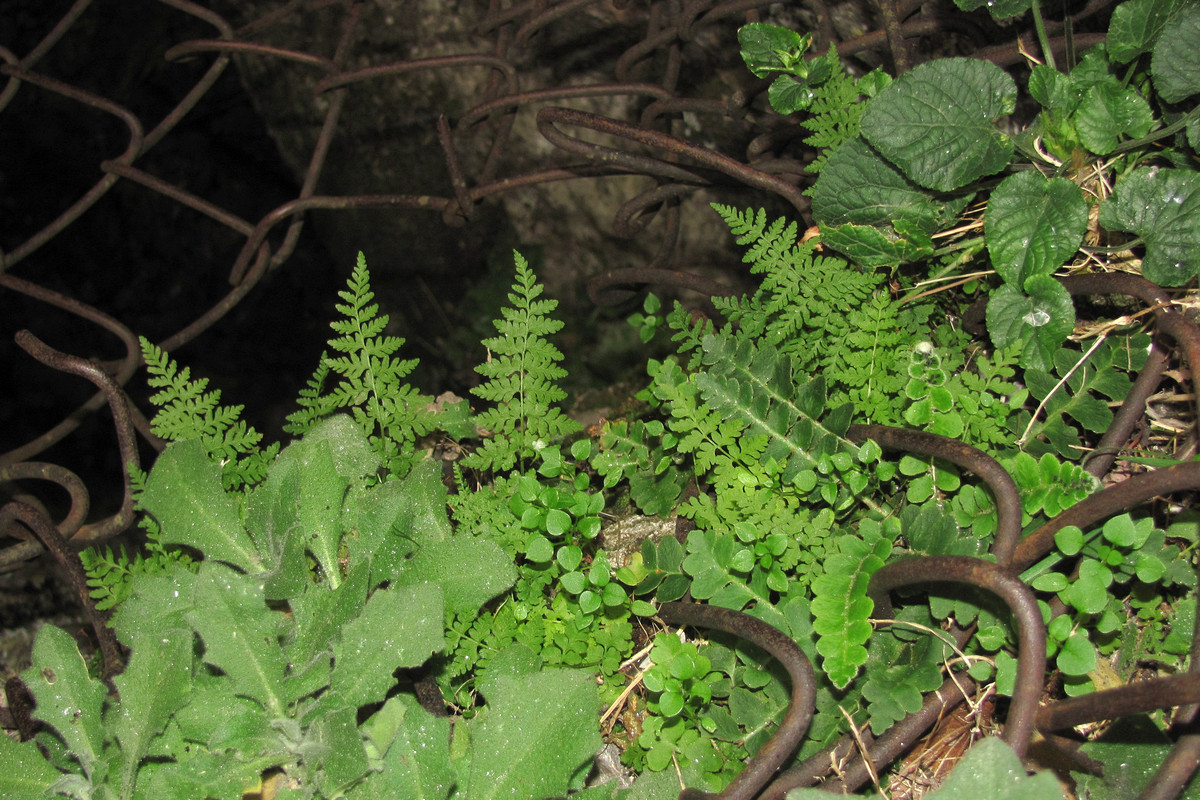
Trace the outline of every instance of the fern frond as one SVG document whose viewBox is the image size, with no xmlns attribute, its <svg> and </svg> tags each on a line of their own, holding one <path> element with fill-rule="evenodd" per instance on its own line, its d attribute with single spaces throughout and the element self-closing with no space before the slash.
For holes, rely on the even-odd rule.
<svg viewBox="0 0 1200 800">
<path fill-rule="evenodd" d="M 200 440 L 209 456 L 222 465 L 222 480 L 226 490 L 250 486 L 260 480 L 279 447 L 274 446 L 263 452 L 259 446 L 263 436 L 241 419 L 243 405 L 221 406 L 219 390 L 207 391 L 208 379 L 191 379 L 189 368 L 182 368 L 163 350 L 142 336 L 140 341 L 148 372 L 148 385 L 159 390 L 149 400 L 159 408 L 151 422 L 151 432 L 170 441 Z"/>
<path fill-rule="evenodd" d="M 489 358 L 475 370 L 489 380 L 471 390 L 475 395 L 496 405 L 476 416 L 477 424 L 492 434 L 477 451 L 463 460 L 465 466 L 481 469 L 508 470 L 519 460 L 529 459 L 544 446 L 580 429 L 580 425 L 554 406 L 567 395 L 555 382 L 568 374 L 559 365 L 563 357 L 561 352 L 545 338 L 561 330 L 563 323 L 548 316 L 557 306 L 557 300 L 539 298 L 544 290 L 526 261 L 519 253 L 514 253 L 517 277 L 508 296 L 509 305 L 493 323 L 500 336 L 483 340 Z"/>
<path fill-rule="evenodd" d="M 404 380 L 419 363 L 417 359 L 401 359 L 393 356 L 405 343 L 404 338 L 382 335 L 389 321 L 388 315 L 379 315 L 379 306 L 375 303 L 364 255 L 360 252 L 346 290 L 337 293 L 342 301 L 334 307 L 344 318 L 331 322 L 330 327 L 339 335 L 329 340 L 328 345 L 338 355 L 322 354 L 318 367 L 300 394 L 297 411 L 290 415 L 285 430 L 295 435 L 302 435 L 327 416 L 339 410 L 350 411 L 391 474 L 397 478 L 405 475 L 415 461 L 415 442 L 434 427 L 433 414 L 427 410 L 433 399 L 422 394 Z M 326 392 L 326 385 L 333 376 L 338 382 Z"/>
</svg>

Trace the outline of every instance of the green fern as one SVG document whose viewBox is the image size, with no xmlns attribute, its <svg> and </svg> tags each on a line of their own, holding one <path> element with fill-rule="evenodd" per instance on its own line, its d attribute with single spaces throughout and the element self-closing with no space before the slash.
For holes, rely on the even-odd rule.
<svg viewBox="0 0 1200 800">
<path fill-rule="evenodd" d="M 222 466 L 222 481 L 226 490 L 249 487 L 262 479 L 279 449 L 278 442 L 264 450 L 259 447 L 262 435 L 240 418 L 244 406 L 220 406 L 221 390 L 206 391 L 208 379 L 191 380 L 190 368 L 182 368 L 163 350 L 142 336 L 140 341 L 149 376 L 148 385 L 160 390 L 149 398 L 159 409 L 151 421 L 151 429 L 154 434 L 170 441 L 199 440 L 209 455 Z"/>
<path fill-rule="evenodd" d="M 416 461 L 415 446 L 417 440 L 433 429 L 432 398 L 421 394 L 403 379 L 417 366 L 418 359 L 403 360 L 393 356 L 405 343 L 404 338 L 381 335 L 389 321 L 388 315 L 378 315 L 379 306 L 370 302 L 374 299 L 364 255 L 360 252 L 346 291 L 338 292 L 344 303 L 334 307 L 345 317 L 330 324 L 338 335 L 327 343 L 339 356 L 322 355 L 316 371 L 300 394 L 298 411 L 289 416 L 284 430 L 299 437 L 321 420 L 341 409 L 349 410 L 392 476 L 404 477 Z M 331 375 L 338 377 L 338 383 L 326 393 L 325 386 Z"/>
<path fill-rule="evenodd" d="M 508 296 L 509 306 L 501 310 L 502 318 L 493 321 L 499 336 L 483 340 L 488 352 L 488 360 L 475 370 L 489 380 L 472 390 L 475 395 L 496 405 L 476 416 L 477 424 L 490 433 L 479 449 L 462 460 L 465 466 L 478 469 L 510 470 L 518 460 L 531 459 L 537 451 L 580 429 L 580 425 L 568 417 L 556 406 L 567 394 L 555 383 L 568 373 L 558 365 L 563 354 L 545 338 L 561 330 L 563 323 L 548 316 L 557 306 L 557 300 L 538 298 L 544 291 L 523 257 L 515 251 L 516 279 Z"/>
<path fill-rule="evenodd" d="M 841 536 L 831 547 L 832 556 L 826 561 L 826 573 L 812 582 L 813 598 L 811 608 L 814 619 L 813 628 L 818 635 L 817 650 L 821 655 L 824 671 L 832 684 L 839 689 L 845 689 L 867 661 L 868 654 L 865 645 L 871 634 L 870 616 L 874 606 L 866 594 L 870 578 L 885 563 L 892 551 L 892 541 L 899 526 L 891 519 L 885 527 L 872 520 L 863 520 L 857 533 Z"/>
<path fill-rule="evenodd" d="M 137 524 L 146 531 L 146 542 L 143 548 L 131 557 L 129 551 L 122 547 L 116 549 L 93 547 L 80 551 L 80 560 L 87 574 L 87 584 L 97 609 L 102 611 L 113 608 L 129 597 L 132 590 L 132 581 L 137 575 L 163 574 L 178 566 L 194 571 L 199 566 L 184 548 L 165 545 L 161 542 L 161 529 L 153 517 L 142 513 Z M 141 470 L 132 470 L 131 481 L 135 502 L 139 499 L 144 487 L 147 474 Z"/>
<path fill-rule="evenodd" d="M 836 48 L 831 45 L 828 61 L 834 66 L 829 78 L 820 84 L 812 86 L 813 97 L 807 108 L 809 115 L 800 123 L 812 133 L 803 141 L 818 151 L 817 157 L 807 168 L 809 172 L 818 173 L 833 150 L 858 134 L 861 120 L 867 106 L 864 96 L 874 96 L 892 80 L 879 69 L 856 79 L 847 74 L 836 54 Z"/>
</svg>

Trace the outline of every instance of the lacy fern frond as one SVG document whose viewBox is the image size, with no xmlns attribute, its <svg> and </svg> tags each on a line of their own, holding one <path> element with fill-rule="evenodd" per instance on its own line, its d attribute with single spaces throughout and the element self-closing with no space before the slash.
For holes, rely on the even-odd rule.
<svg viewBox="0 0 1200 800">
<path fill-rule="evenodd" d="M 209 381 L 203 378 L 192 380 L 189 367 L 182 368 L 163 350 L 142 336 L 140 341 L 148 372 L 148 385 L 160 390 L 149 398 L 159 409 L 151 421 L 151 429 L 154 434 L 170 441 L 200 440 L 208 454 L 222 466 L 222 479 L 226 489 L 247 487 L 261 480 L 279 448 L 277 443 L 263 450 L 258 446 L 263 436 L 240 418 L 244 406 L 220 406 L 221 390 L 206 391 Z"/>
<path fill-rule="evenodd" d="M 131 595 L 133 578 L 139 575 L 163 574 L 177 565 L 194 571 L 199 565 L 184 548 L 166 545 L 161 542 L 161 528 L 151 515 L 141 514 L 137 524 L 146 531 L 145 547 L 131 556 L 129 550 L 121 546 L 116 549 L 94 546 L 80 552 L 80 560 L 87 574 L 87 585 L 98 610 L 108 610 L 118 605 Z M 144 489 L 147 473 L 139 469 L 131 471 L 131 483 L 134 499 L 138 501 Z"/>
<path fill-rule="evenodd" d="M 561 330 L 563 323 L 548 316 L 557 306 L 557 300 L 539 298 L 544 289 L 522 256 L 514 252 L 517 279 L 508 295 L 509 306 L 502 309 L 502 318 L 493 322 L 499 336 L 482 341 L 488 352 L 488 360 L 475 370 L 489 380 L 471 391 L 479 397 L 496 405 L 476 416 L 477 424 L 491 433 L 476 452 L 463 459 L 464 466 L 480 469 L 510 470 L 517 461 L 531 458 L 538 450 L 580 429 L 580 425 L 568 417 L 556 406 L 567 394 L 555 383 L 568 374 L 559 365 L 564 355 L 545 338 Z"/>
<path fill-rule="evenodd" d="M 936 307 L 927 299 L 901 306 L 891 293 L 884 274 L 863 270 L 842 259 L 817 255 L 814 242 L 797 243 L 797 226 L 780 219 L 767 226 L 764 213 L 713 204 L 740 242 L 750 246 L 744 260 L 751 262 L 751 271 L 764 276 L 754 294 L 738 298 L 713 298 L 714 306 L 737 327 L 728 331 L 737 341 L 769 345 L 790 359 L 793 374 L 822 375 L 832 404 L 852 402 L 866 420 L 896 425 L 904 409 L 903 388 L 908 355 L 917 343 L 930 339 L 929 320 Z"/>
<path fill-rule="evenodd" d="M 857 80 L 847 74 L 836 54 L 836 49 L 831 46 L 830 63 L 834 65 L 834 71 L 827 80 L 812 88 L 814 96 L 807 109 L 808 115 L 800 123 L 812 133 L 803 142 L 817 150 L 817 158 L 806 167 L 809 172 L 818 173 L 832 152 L 844 142 L 858 135 L 861 121 L 867 106 L 863 95 L 874 91 L 874 87 L 887 80 L 881 71 L 877 70 Z"/>
<path fill-rule="evenodd" d="M 314 374 L 300 394 L 298 411 L 289 416 L 284 431 L 301 436 L 318 422 L 338 410 L 349 410 L 393 476 L 403 477 L 415 461 L 415 442 L 434 427 L 433 414 L 428 410 L 433 398 L 421 394 L 403 379 L 417 366 L 418 359 L 399 359 L 394 354 L 404 345 L 404 338 L 382 335 L 389 321 L 388 315 L 379 315 L 379 305 L 371 302 L 374 298 L 364 254 L 360 252 L 346 290 L 338 293 L 344 303 L 334 306 L 345 318 L 331 322 L 331 327 L 339 336 L 329 340 L 329 346 L 337 355 L 323 354 Z M 326 381 L 336 375 L 338 382 L 328 392 L 324 392 Z"/>
</svg>

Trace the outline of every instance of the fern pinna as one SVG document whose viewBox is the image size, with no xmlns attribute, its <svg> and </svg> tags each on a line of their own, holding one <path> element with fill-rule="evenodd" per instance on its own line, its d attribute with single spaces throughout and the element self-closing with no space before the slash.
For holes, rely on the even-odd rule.
<svg viewBox="0 0 1200 800">
<path fill-rule="evenodd" d="M 415 441 L 433 429 L 432 398 L 421 394 L 403 379 L 417 366 L 418 359 L 399 359 L 394 354 L 404 345 L 404 338 L 381 335 L 389 321 L 389 315 L 378 315 L 379 305 L 371 302 L 374 298 L 364 255 L 360 252 L 346 291 L 338 292 L 344 303 L 334 306 L 345 317 L 329 324 L 338 335 L 327 343 L 339 356 L 322 354 L 317 369 L 298 399 L 300 409 L 288 417 L 284 430 L 295 435 L 302 435 L 338 409 L 350 410 L 356 423 L 368 436 L 372 446 L 383 459 L 389 472 L 396 477 L 405 476 L 415 461 Z M 338 377 L 338 383 L 326 393 L 325 385 L 331 374 Z"/>
<path fill-rule="evenodd" d="M 519 460 L 531 459 L 537 451 L 580 429 L 579 424 L 563 414 L 556 404 L 567 396 L 556 382 L 568 374 L 559 365 L 563 354 L 545 338 L 559 331 L 564 323 L 548 316 L 557 306 L 557 300 L 537 298 L 545 291 L 520 253 L 514 252 L 516 279 L 508 296 L 509 305 L 501 310 L 502 318 L 493 321 L 499 336 L 483 340 L 489 356 L 475 370 L 489 380 L 472 390 L 473 394 L 496 405 L 476 416 L 477 424 L 490 433 L 478 450 L 463 460 L 465 466 L 480 469 L 509 470 Z"/>
</svg>

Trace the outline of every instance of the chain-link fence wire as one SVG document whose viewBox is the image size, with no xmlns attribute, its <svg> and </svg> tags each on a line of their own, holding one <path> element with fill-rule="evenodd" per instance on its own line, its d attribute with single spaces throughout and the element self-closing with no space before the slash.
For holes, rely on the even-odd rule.
<svg viewBox="0 0 1200 800">
<path fill-rule="evenodd" d="M 808 0 L 783 7 L 753 0 L 616 2 L 577 0 L 445 7 L 468 46 L 450 52 L 394 46 L 415 14 L 438 15 L 424 6 L 330 0 L 295 0 L 262 10 L 256 2 L 217 10 L 183 0 L 122 4 L 78 0 L 52 20 L 37 1 L 0 6 L 0 245 L 0 307 L 6 307 L 5 340 L 23 326 L 58 345 L 57 351 L 25 333 L 5 352 L 5 404 L 21 411 L 3 416 L 8 450 L 0 456 L 0 480 L 20 483 L 0 519 L 8 546 L 0 554 L 0 569 L 16 569 L 59 535 L 75 549 L 111 538 L 133 521 L 128 479 L 120 465 L 138 457 L 133 429 L 159 450 L 140 410 L 121 391 L 140 364 L 137 334 L 147 334 L 168 352 L 217 334 L 219 321 L 267 295 L 257 309 L 284 306 L 286 315 L 324 317 L 325 311 L 297 308 L 278 276 L 303 257 L 305 222 L 379 209 L 432 230 L 469 231 L 498 201 L 562 182 L 574 186 L 636 175 L 610 224 L 610 238 L 648 244 L 645 263 L 575 276 L 596 304 L 619 302 L 649 284 L 709 295 L 729 293 L 739 278 L 688 269 L 682 221 L 698 213 L 705 190 L 743 191 L 807 219 L 807 159 L 796 124 L 769 111 L 763 99 L 767 84 L 730 67 L 737 27 L 749 21 L 774 19 L 813 32 L 815 55 L 832 46 L 864 69 L 876 64 L 901 72 L 930 57 L 963 54 L 1018 68 L 1035 37 L 1027 20 L 1000 27 L 984 14 L 965 14 L 946 3 L 902 0 L 836 3 Z M 329 168 L 339 131 L 390 84 L 432 77 L 423 90 L 422 130 L 406 132 L 425 149 L 418 162 L 438 165 L 424 177 L 380 191 Z M 298 178 L 298 191 L 277 168 L 246 169 L 256 158 L 223 159 L 192 120 L 220 118 L 219 107 L 240 90 L 229 78 L 236 58 L 245 79 L 303 73 L 304 123 L 289 129 L 277 117 L 300 113 L 285 105 L 256 137 L 276 144 Z M 120 447 L 111 447 L 113 472 L 125 477 L 120 507 L 89 514 L 93 491 L 69 468 L 71 435 L 107 405 L 115 416 Z M 1099 39 L 1110 0 L 1074 4 L 1047 31 L 1053 47 L 1082 49 Z M 121 69 L 132 31 L 150 26 L 163 61 L 142 69 Z M 466 108 L 439 108 L 439 83 L 466 71 L 482 75 Z M 909 743 L 962 695 L 941 693 L 899 728 Z M 28 357 L 90 381 L 100 390 L 64 414 L 71 392 Z M 585 81 L 566 81 L 557 66 L 586 60 Z M 1174 796 L 1191 750 L 1168 761 Z M 152 210 L 135 224 L 121 223 L 122 211 L 141 204 Z M 137 260 L 114 251 L 169 265 L 146 279 Z M 885 736 L 874 755 L 889 761 L 899 750 Z M 227 142 L 254 139 L 249 117 Z M 54 189 L 38 175 L 53 175 L 79 191 Z M 1027 734 L 1032 725 L 1027 708 L 1011 725 Z M 44 490 L 48 483 L 66 491 L 67 502 Z M 65 129 L 46 135 L 46 119 Z M 159 80 L 165 69 L 179 70 L 171 81 Z"/>
</svg>

